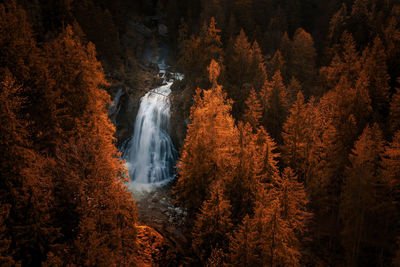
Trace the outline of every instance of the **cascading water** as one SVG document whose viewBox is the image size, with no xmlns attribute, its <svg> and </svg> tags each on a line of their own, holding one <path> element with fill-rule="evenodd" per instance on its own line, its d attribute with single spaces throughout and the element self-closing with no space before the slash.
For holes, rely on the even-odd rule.
<svg viewBox="0 0 400 267">
<path fill-rule="evenodd" d="M 134 134 L 122 147 L 123 157 L 127 163 L 127 168 L 131 179 L 134 183 L 141 184 L 155 184 L 167 181 L 173 178 L 174 172 L 174 167 L 177 157 L 177 153 L 174 147 L 171 139 L 168 133 L 169 129 L 170 111 L 170 103 L 169 96 L 171 89 L 172 82 L 167 82 L 162 86 L 154 89 L 150 91 L 142 97 L 135 123 Z M 160 74 L 165 76 L 165 71 L 160 64 Z"/>
</svg>

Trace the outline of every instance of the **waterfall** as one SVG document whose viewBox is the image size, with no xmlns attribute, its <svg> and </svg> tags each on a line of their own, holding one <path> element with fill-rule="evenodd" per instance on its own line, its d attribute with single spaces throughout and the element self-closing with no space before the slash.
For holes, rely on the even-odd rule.
<svg viewBox="0 0 400 267">
<path fill-rule="evenodd" d="M 170 113 L 170 103 L 169 96 L 171 89 L 172 82 L 169 81 L 160 87 L 153 89 L 141 98 L 139 110 L 135 122 L 134 134 L 122 147 L 123 157 L 127 163 L 127 167 L 131 180 L 138 184 L 154 184 L 167 181 L 173 178 L 174 172 L 174 167 L 177 157 L 177 153 L 174 147 L 171 139 L 168 133 L 169 129 Z M 161 75 L 165 74 L 165 70 L 160 70 Z"/>
</svg>

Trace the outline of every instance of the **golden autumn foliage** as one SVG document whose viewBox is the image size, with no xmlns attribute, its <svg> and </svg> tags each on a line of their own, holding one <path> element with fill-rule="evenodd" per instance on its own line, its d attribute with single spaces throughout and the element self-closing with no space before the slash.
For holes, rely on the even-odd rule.
<svg viewBox="0 0 400 267">
<path fill-rule="evenodd" d="M 87 44 L 74 33 L 72 27 L 68 27 L 56 38 L 37 47 L 30 34 L 30 26 L 21 8 L 13 1 L 0 6 L 2 30 L 9 33 L 0 37 L 2 48 L 0 54 L 2 67 L 0 71 L 1 85 L 1 147 L 4 154 L 1 161 L 2 177 L 0 186 L 2 211 L 0 216 L 1 224 L 1 265 L 20 264 L 24 266 L 91 265 L 108 266 L 113 265 L 128 266 L 134 263 L 136 248 L 135 206 L 131 195 L 125 187 L 125 169 L 114 144 L 114 127 L 106 115 L 110 97 L 102 87 L 107 84 L 93 44 Z M 18 19 L 22 22 L 17 24 L 12 20 Z"/>
<path fill-rule="evenodd" d="M 169 257 L 164 239 L 182 249 L 171 264 L 204 266 L 400 266 L 400 27 L 400 3 L 392 0 L 378 1 L 362 0 L 348 1 L 210 0 L 180 1 L 113 0 L 51 1 L 4 0 L 0 4 L 0 230 L 0 266 L 155 266 Z M 171 102 L 173 126 L 169 133 L 174 141 L 181 144 L 176 179 L 171 185 L 176 206 L 183 209 L 179 226 L 171 216 L 166 232 L 139 225 L 133 195 L 126 189 L 127 173 L 115 144 L 123 142 L 114 138 L 116 130 L 108 117 L 109 93 L 118 84 L 124 84 L 130 104 L 135 97 L 135 70 L 154 72 L 141 59 L 149 43 L 154 48 L 153 61 L 157 53 L 169 46 L 168 64 L 185 77 L 173 84 Z"/>
<path fill-rule="evenodd" d="M 350 167 L 346 169 L 342 193 L 342 199 L 340 209 L 340 213 L 344 226 L 342 232 L 342 240 L 346 253 L 347 262 L 354 264 L 357 262 L 375 262 L 378 266 L 383 259 L 369 255 L 365 255 L 365 250 L 372 248 L 378 244 L 389 244 L 393 242 L 393 237 L 386 231 L 394 231 L 387 226 L 394 223 L 395 217 L 388 215 L 395 212 L 392 202 L 388 193 L 388 184 L 382 178 L 379 171 L 380 158 L 384 148 L 384 142 L 382 137 L 382 133 L 377 124 L 365 128 L 362 134 L 355 144 L 354 148 L 350 157 Z"/>
<path fill-rule="evenodd" d="M 193 238 L 192 243 L 193 248 L 197 255 L 204 261 L 211 256 L 213 250 L 218 249 L 226 250 L 228 243 L 229 233 L 233 227 L 231 220 L 231 207 L 230 202 L 226 198 L 221 179 L 213 183 L 210 190 L 210 195 L 209 199 L 205 200 L 202 205 L 199 214 L 198 214 L 194 225 L 192 234 Z"/>
<path fill-rule="evenodd" d="M 180 177 L 175 187 L 175 192 L 179 198 L 177 202 L 191 210 L 198 210 L 201 204 L 206 198 L 209 192 L 209 186 L 212 181 L 225 177 L 229 177 L 234 165 L 232 161 L 231 156 L 237 142 L 237 130 L 234 124 L 234 120 L 229 114 L 231 108 L 230 101 L 226 99 L 226 94 L 222 91 L 222 87 L 215 82 L 210 90 L 196 90 L 195 103 L 191 110 L 190 118 L 191 122 L 188 127 L 187 136 L 185 140 L 184 148 L 178 165 Z M 214 62 L 209 66 L 210 77 L 215 78 L 214 74 L 217 73 L 218 65 Z"/>
</svg>

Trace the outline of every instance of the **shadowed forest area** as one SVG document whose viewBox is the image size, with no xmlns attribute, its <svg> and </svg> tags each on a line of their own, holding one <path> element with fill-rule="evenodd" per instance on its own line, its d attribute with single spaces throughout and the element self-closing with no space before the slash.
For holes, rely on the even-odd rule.
<svg viewBox="0 0 400 267">
<path fill-rule="evenodd" d="M 0 266 L 380 266 L 400 266 L 400 0 L 152 0 L 63 0 L 5 0 L 0 2 L 0 246 Z M 158 217 L 176 228 L 164 232 L 148 222 L 153 219 L 151 211 L 137 204 L 133 181 L 137 180 L 121 153 L 136 129 L 134 123 L 144 99 L 151 101 L 151 91 L 167 99 L 159 100 L 170 122 L 162 137 L 160 154 L 165 154 L 163 141 L 167 137 L 176 164 L 165 171 L 172 181 L 160 191 L 164 199 L 150 198 L 146 205 L 159 205 L 159 200 L 173 206 L 180 216 L 176 224 L 163 209 Z M 152 152 L 129 156 L 135 159 L 148 154 L 154 157 Z"/>
</svg>

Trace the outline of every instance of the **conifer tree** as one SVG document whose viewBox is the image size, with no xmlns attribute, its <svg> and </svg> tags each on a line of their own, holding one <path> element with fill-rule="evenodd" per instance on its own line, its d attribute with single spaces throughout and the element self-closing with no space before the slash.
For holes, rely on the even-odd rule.
<svg viewBox="0 0 400 267">
<path fill-rule="evenodd" d="M 238 148 L 236 150 L 236 155 L 238 162 L 235 170 L 232 176 L 227 179 L 225 185 L 226 189 L 226 193 L 230 200 L 232 207 L 232 218 L 235 223 L 242 220 L 243 217 L 247 214 L 252 214 L 256 198 L 257 188 L 260 184 L 259 176 L 264 162 L 264 151 L 262 151 L 263 147 L 257 143 L 257 134 L 255 131 L 250 125 L 239 122 L 238 126 L 239 138 Z"/>
<path fill-rule="evenodd" d="M 255 90 L 253 88 L 250 92 L 249 96 L 246 101 L 246 104 L 247 108 L 244 115 L 244 120 L 249 123 L 252 127 L 253 129 L 257 129 L 258 125 L 259 126 L 262 115 L 262 107 L 257 94 Z"/>
<path fill-rule="evenodd" d="M 308 96 L 314 94 L 314 86 L 316 74 L 316 52 L 314 46 L 314 42 L 312 36 L 303 29 L 299 28 L 295 32 L 291 46 L 291 55 L 290 60 L 288 65 L 290 68 L 288 71 L 298 80 L 300 81 L 302 85 L 305 90 L 305 95 Z"/>
<path fill-rule="evenodd" d="M 290 79 L 292 75 L 289 71 L 289 65 L 291 61 L 291 47 L 292 43 L 287 32 L 285 32 L 282 36 L 281 38 L 279 50 L 282 57 L 282 62 L 284 62 L 285 66 L 284 70 L 281 74 L 285 82 L 286 82 Z M 271 75 L 275 74 L 276 70 L 273 74 L 272 72 Z"/>
<path fill-rule="evenodd" d="M 243 222 L 235 232 L 230 242 L 230 266 L 238 266 L 299 266 L 299 260 L 300 254 L 297 248 L 297 241 L 293 231 L 285 220 L 281 216 L 279 200 L 268 199 L 264 199 L 264 203 L 258 202 L 253 218 L 246 217 Z"/>
<path fill-rule="evenodd" d="M 0 181 L 0 199 L 2 227 L 1 232 L 2 238 L 1 257 L 5 257 L 4 261 L 9 264 L 13 262 L 25 265 L 38 265 L 45 259 L 48 247 L 59 235 L 53 224 L 50 207 L 52 203 L 52 184 L 47 169 L 51 164 L 47 158 L 41 156 L 33 150 L 32 145 L 29 139 L 28 122 L 24 120 L 22 109 L 25 100 L 21 97 L 22 89 L 16 82 L 13 76 L 6 70 L 5 76 L 0 82 L 0 99 L 1 103 L 0 117 L 2 122 L 0 127 L 1 137 L 0 147 L 2 154 L 0 165 L 2 172 L 2 177 Z"/>
<path fill-rule="evenodd" d="M 347 32 L 344 32 L 341 38 L 341 43 L 336 47 L 335 53 L 329 66 L 325 67 L 322 67 L 320 71 L 328 88 L 332 88 L 338 83 L 341 78 L 345 77 L 349 81 L 356 81 L 358 77 L 361 70 L 361 64 L 359 52 L 357 51 L 355 42 L 353 36 Z"/>
<path fill-rule="evenodd" d="M 216 27 L 217 23 L 212 16 L 209 24 L 204 24 L 198 37 L 193 35 L 189 39 L 184 42 L 184 49 L 180 48 L 180 56 L 178 63 L 182 69 L 182 70 L 185 75 L 185 79 L 189 84 L 191 86 L 195 88 L 198 86 L 204 87 L 208 86 L 207 67 L 212 59 L 220 62 L 223 55 L 221 38 L 220 33 L 221 31 Z"/>
<path fill-rule="evenodd" d="M 201 204 L 206 198 L 209 191 L 209 186 L 212 181 L 230 176 L 231 171 L 235 168 L 236 160 L 233 153 L 237 145 L 237 130 L 234 125 L 234 121 L 229 113 L 231 109 L 231 101 L 226 99 L 226 94 L 222 91 L 222 87 L 217 83 L 217 79 L 219 71 L 219 65 L 213 60 L 209 66 L 210 82 L 213 84 L 211 89 L 207 90 L 197 90 L 195 98 L 195 103 L 191 110 L 190 118 L 191 122 L 188 127 L 188 130 L 181 158 L 178 164 L 179 174 L 179 178 L 175 187 L 178 203 L 193 212 L 199 209 Z"/>
<path fill-rule="evenodd" d="M 400 198 L 400 131 L 397 131 L 394 135 L 391 143 L 385 147 L 381 163 L 382 167 L 382 179 L 384 179 L 386 183 L 390 186 L 391 190 L 394 195 L 393 200 L 399 205 L 398 199 Z"/>
<path fill-rule="evenodd" d="M 251 46 L 245 33 L 242 29 L 237 37 L 233 46 L 233 53 L 230 59 L 228 57 L 227 64 L 227 79 L 229 83 L 229 97 L 234 100 L 232 112 L 236 118 L 241 118 L 242 114 L 244 110 L 244 102 L 250 91 L 251 87 L 252 80 L 253 74 L 252 63 L 252 53 Z"/>
<path fill-rule="evenodd" d="M 384 202 L 386 190 L 379 174 L 380 157 L 384 148 L 382 133 L 377 124 L 375 124 L 371 127 L 367 126 L 360 137 L 355 144 L 350 159 L 350 167 L 346 169 L 345 178 L 342 193 L 342 199 L 340 207 L 340 214 L 344 226 L 342 232 L 342 243 L 346 253 L 346 260 L 349 265 L 359 264 L 363 265 L 372 262 L 379 263 L 379 259 L 371 257 L 366 259 L 367 254 L 365 254 L 368 249 L 374 248 L 374 243 L 372 240 L 378 241 L 380 233 L 376 231 L 387 231 L 385 225 L 387 222 L 385 216 L 388 202 Z M 386 210 L 382 215 L 379 211 L 384 209 Z M 379 215 L 380 219 L 376 219 Z"/>
<path fill-rule="evenodd" d="M 263 107 L 263 125 L 266 129 L 279 144 L 281 140 L 282 125 L 286 119 L 288 110 L 287 93 L 287 89 L 283 83 L 281 75 L 279 71 L 274 74 L 271 82 L 266 86 L 262 89 L 261 94 L 262 103 Z"/>
<path fill-rule="evenodd" d="M 283 141 L 282 149 L 283 153 L 283 159 L 287 165 L 293 168 L 299 175 L 303 181 L 305 180 L 306 166 L 309 155 L 308 154 L 312 140 L 311 141 L 310 130 L 307 126 L 311 126 L 307 120 L 309 116 L 305 101 L 303 95 L 300 90 L 297 95 L 297 99 L 290 110 L 290 114 L 287 120 L 284 124 L 282 133 Z"/>
<path fill-rule="evenodd" d="M 275 150 L 277 150 L 276 144 L 269 134 L 263 127 L 259 127 L 257 131 L 256 140 L 257 147 L 262 156 L 262 165 L 261 170 L 259 176 L 259 180 L 263 183 L 269 184 L 273 182 L 279 174 L 278 171 L 278 163 L 279 153 Z"/>
<path fill-rule="evenodd" d="M 260 47 L 256 40 L 254 41 L 251 48 L 252 56 L 252 65 L 253 73 L 252 84 L 257 93 L 258 92 L 259 92 L 264 85 L 267 79 L 267 76 L 266 69 L 262 52 Z"/>
<path fill-rule="evenodd" d="M 106 84 L 101 64 L 97 61 L 94 46 L 90 43 L 86 45 L 73 33 L 72 28 L 68 27 L 59 37 L 46 46 L 46 59 L 49 63 L 50 72 L 54 73 L 53 77 L 45 82 L 49 84 L 49 88 L 44 97 L 53 104 L 51 114 L 54 125 L 51 131 L 47 132 L 47 137 L 44 141 L 50 152 L 55 158 L 55 166 L 51 171 L 55 188 L 54 201 L 55 224 L 63 235 L 64 242 L 51 247 L 46 264 L 53 265 L 59 263 L 85 265 L 131 265 L 134 259 L 136 235 L 135 216 L 135 206 L 123 183 L 125 182 L 125 169 L 118 155 L 113 136 L 115 129 L 107 115 L 107 107 L 110 100 L 109 96 L 102 86 Z"/>
<path fill-rule="evenodd" d="M 303 185 L 302 183 L 297 181 L 297 177 L 293 171 L 290 167 L 285 168 L 279 179 L 276 180 L 277 188 L 276 197 L 279 199 L 281 208 L 282 218 L 286 220 L 291 228 L 297 233 L 301 233 L 305 231 L 306 224 L 309 219 L 311 214 L 306 211 L 306 207 L 308 203 L 308 199 Z"/>
<path fill-rule="evenodd" d="M 192 243 L 192 247 L 201 260 L 204 261 L 211 255 L 212 250 L 218 248 L 226 251 L 228 244 L 228 235 L 233 227 L 231 220 L 231 206 L 225 195 L 223 188 L 223 182 L 220 179 L 211 186 L 210 193 L 210 198 L 204 201 L 202 205 L 195 221 L 192 234 L 193 238 Z"/>
<path fill-rule="evenodd" d="M 286 69 L 287 67 L 286 62 L 280 50 L 277 50 L 274 54 L 271 60 L 269 61 L 267 67 L 268 65 L 267 71 L 268 77 L 271 77 L 279 70 L 283 76 L 287 73 Z"/>
<path fill-rule="evenodd" d="M 369 80 L 369 84 L 368 88 L 371 101 L 371 105 L 373 109 L 374 113 L 374 120 L 377 122 L 384 122 L 384 118 L 386 118 L 389 112 L 389 91 L 390 87 L 389 84 L 390 76 L 388 75 L 387 64 L 387 58 L 383 44 L 379 37 L 376 37 L 371 46 L 365 49 L 363 53 L 363 62 L 362 66 L 368 76 Z"/>
<path fill-rule="evenodd" d="M 288 102 L 290 106 L 296 101 L 299 91 L 302 91 L 302 88 L 300 83 L 293 75 L 287 87 L 287 92 L 288 92 L 287 96 Z"/>
</svg>

